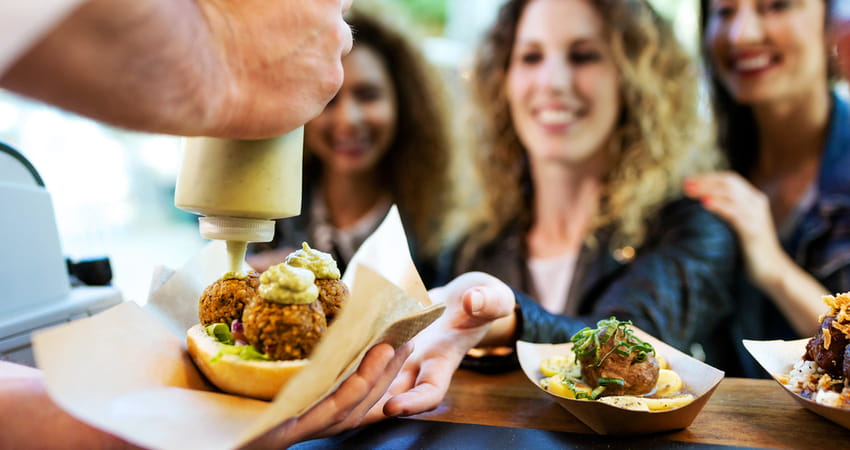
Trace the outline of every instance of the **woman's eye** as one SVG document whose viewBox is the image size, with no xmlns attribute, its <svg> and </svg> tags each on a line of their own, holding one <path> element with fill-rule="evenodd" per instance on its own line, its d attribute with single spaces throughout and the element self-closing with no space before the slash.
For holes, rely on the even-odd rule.
<svg viewBox="0 0 850 450">
<path fill-rule="evenodd" d="M 359 101 L 364 102 L 369 102 L 377 100 L 381 98 L 382 94 L 381 89 L 375 86 L 363 86 L 355 89 L 355 96 Z"/>
<path fill-rule="evenodd" d="M 713 11 L 713 15 L 717 17 L 722 19 L 726 19 L 732 17 L 735 12 L 733 7 L 727 6 L 723 6 L 721 7 L 716 7 Z"/>
<path fill-rule="evenodd" d="M 572 63 L 579 64 L 585 63 L 594 62 L 599 60 L 601 56 L 598 52 L 592 51 L 584 51 L 580 52 L 573 52 L 569 55 L 569 59 Z"/>
<path fill-rule="evenodd" d="M 542 60 L 542 54 L 538 52 L 527 52 L 519 55 L 519 59 L 522 63 L 527 64 L 534 64 Z"/>
<path fill-rule="evenodd" d="M 788 9 L 792 6 L 792 0 L 775 0 L 768 2 L 765 6 L 761 7 L 769 12 L 780 12 L 784 11 Z"/>
</svg>

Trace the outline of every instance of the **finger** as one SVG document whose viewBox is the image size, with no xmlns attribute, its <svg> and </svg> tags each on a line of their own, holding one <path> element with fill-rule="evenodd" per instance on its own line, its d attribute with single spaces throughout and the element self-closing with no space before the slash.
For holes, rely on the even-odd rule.
<svg viewBox="0 0 850 450">
<path fill-rule="evenodd" d="M 420 373 L 413 388 L 389 399 L 384 406 L 384 413 L 389 416 L 408 416 L 432 410 L 439 406 L 447 391 L 454 373 L 460 363 L 460 359 L 454 358 L 435 357 L 423 362 Z"/>
<path fill-rule="evenodd" d="M 335 392 L 304 414 L 298 421 L 298 434 L 310 437 L 315 436 L 327 428 L 332 427 L 345 420 L 354 408 L 365 399 L 383 371 L 389 364 L 395 355 L 392 347 L 386 344 L 379 344 L 368 351 L 355 373 L 343 382 Z"/>
<path fill-rule="evenodd" d="M 683 192 L 688 196 L 692 198 L 699 198 L 706 195 L 728 195 L 732 188 L 732 183 L 731 179 L 728 175 L 721 173 L 713 173 L 689 177 L 683 183 Z"/>
<path fill-rule="evenodd" d="M 385 369 L 374 375 L 378 378 L 367 395 L 351 412 L 346 419 L 338 425 L 330 428 L 328 434 L 333 434 L 361 425 L 365 416 L 377 403 L 386 401 L 389 397 L 385 395 L 389 387 L 413 349 L 413 344 L 409 342 L 397 349 L 394 356 Z M 373 416 L 370 418 L 372 422 L 385 417 L 381 416 L 377 417 Z"/>
<path fill-rule="evenodd" d="M 340 430 L 374 422 L 386 418 L 382 411 L 384 403 L 391 397 L 388 392 L 388 389 L 398 374 L 404 363 L 412 351 L 413 347 L 413 343 L 409 342 L 396 350 L 396 355 L 382 374 L 381 377 L 365 400 L 355 409 L 350 416 L 352 418 L 350 423 L 343 425 L 347 428 L 341 428 Z M 369 416 L 370 410 L 376 412 Z"/>
<path fill-rule="evenodd" d="M 408 391 L 413 388 L 419 370 L 418 365 L 414 366 L 409 366 L 407 362 L 403 368 L 391 383 L 390 387 L 380 401 L 375 404 L 369 411 L 364 418 L 364 423 L 370 423 L 388 417 L 384 412 L 384 406 L 388 400 L 397 394 Z"/>
<path fill-rule="evenodd" d="M 742 235 L 745 231 L 744 221 L 748 215 L 741 211 L 738 203 L 729 197 L 718 195 L 706 196 L 701 199 L 701 203 L 705 209 L 715 214 L 730 225 L 738 235 Z"/>
<path fill-rule="evenodd" d="M 473 317 L 487 321 L 491 321 L 506 316 L 512 312 L 513 308 L 513 304 L 503 297 L 504 297 L 500 291 L 487 287 L 479 287 L 467 290 L 464 294 L 463 302 L 466 313 Z"/>
</svg>

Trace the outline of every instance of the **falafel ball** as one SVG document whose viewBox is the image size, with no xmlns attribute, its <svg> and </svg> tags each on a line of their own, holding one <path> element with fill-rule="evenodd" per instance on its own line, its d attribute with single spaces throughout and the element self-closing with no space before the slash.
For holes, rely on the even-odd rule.
<svg viewBox="0 0 850 450">
<path fill-rule="evenodd" d="M 206 287 L 199 300 L 199 319 L 204 326 L 215 323 L 226 323 L 229 327 L 233 320 L 241 320 L 245 305 L 257 294 L 259 285 L 259 275 L 255 272 L 251 272 L 244 278 L 220 279 Z"/>
<path fill-rule="evenodd" d="M 325 313 L 326 320 L 328 324 L 332 323 L 342 306 L 349 296 L 350 292 L 346 284 L 341 279 L 316 279 L 315 283 L 319 290 L 318 302 L 319 300 Z"/>
<path fill-rule="evenodd" d="M 307 359 L 327 327 L 324 310 L 318 300 L 308 304 L 284 304 L 265 300 L 256 294 L 245 307 L 242 317 L 244 332 L 247 341 L 258 350 L 277 360 Z"/>
</svg>

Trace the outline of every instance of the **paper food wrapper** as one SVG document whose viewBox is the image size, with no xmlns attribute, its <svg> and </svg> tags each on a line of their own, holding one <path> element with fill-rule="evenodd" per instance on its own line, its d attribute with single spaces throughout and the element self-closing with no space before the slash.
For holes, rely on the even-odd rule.
<svg viewBox="0 0 850 450">
<path fill-rule="evenodd" d="M 743 340 L 744 346 L 754 359 L 770 374 L 782 388 L 786 392 L 802 406 L 811 411 L 846 428 L 850 429 L 850 409 L 838 408 L 820 404 L 805 398 L 793 392 L 775 378 L 781 375 L 788 375 L 795 364 L 799 361 L 806 352 L 805 347 L 809 339 L 800 339 L 791 341 L 777 340 L 765 341 Z"/>
<path fill-rule="evenodd" d="M 268 402 L 222 393 L 207 382 L 192 362 L 185 348 L 185 332 L 192 325 L 198 323 L 198 299 L 204 288 L 226 271 L 226 252 L 222 243 L 212 243 L 178 271 L 162 269 L 155 273 L 149 301 L 144 310 L 133 303 L 123 303 L 98 315 L 37 333 L 33 338 L 34 353 L 39 367 L 43 369 L 49 394 L 56 403 L 79 419 L 140 446 L 167 449 L 219 449 L 240 447 L 292 417 L 299 415 L 328 395 L 354 371 L 368 349 L 376 343 L 387 342 L 397 347 L 410 339 L 438 317 L 444 309 L 444 304 L 432 305 L 409 255 L 407 243 L 397 211 L 393 208 L 378 229 L 360 248 L 344 277 L 351 290 L 351 296 L 312 354 L 308 365 L 289 381 L 272 402 Z"/>
<path fill-rule="evenodd" d="M 639 329 L 632 327 L 637 336 L 653 345 L 657 353 L 666 358 L 670 367 L 681 377 L 685 389 L 696 397 L 694 401 L 683 407 L 675 409 L 655 412 L 647 412 L 628 410 L 597 401 L 570 399 L 553 394 L 540 387 L 539 380 L 544 376 L 539 372 L 540 362 L 551 356 L 561 356 L 573 358 L 572 343 L 558 344 L 538 344 L 521 341 L 517 343 L 518 356 L 522 369 L 530 381 L 555 400 L 570 413 L 598 434 L 615 435 L 630 435 L 645 434 L 680 429 L 688 427 L 704 406 L 724 376 L 724 372 L 693 358 L 658 340 Z"/>
</svg>

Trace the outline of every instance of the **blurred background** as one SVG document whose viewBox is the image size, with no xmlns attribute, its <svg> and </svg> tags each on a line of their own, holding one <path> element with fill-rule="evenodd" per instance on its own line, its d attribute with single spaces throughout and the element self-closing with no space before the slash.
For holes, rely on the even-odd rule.
<svg viewBox="0 0 850 450">
<path fill-rule="evenodd" d="M 110 257 L 114 283 L 127 299 L 144 304 L 153 268 L 158 264 L 178 268 L 206 243 L 198 234 L 196 217 L 173 207 L 173 191 L 181 157 L 181 139 L 177 137 L 136 133 L 112 128 L 0 90 L 0 139 L 25 155 L 39 172 L 52 196 L 64 253 L 73 261 Z M 387 0 L 406 10 L 418 27 L 423 49 L 430 60 L 441 69 L 450 87 L 459 88 L 480 32 L 489 25 L 502 0 Z M 698 0 L 651 0 L 661 14 L 673 20 L 678 36 L 692 52 L 696 52 Z M 14 220 L 14 214 L 5 211 L 1 220 Z"/>
</svg>

